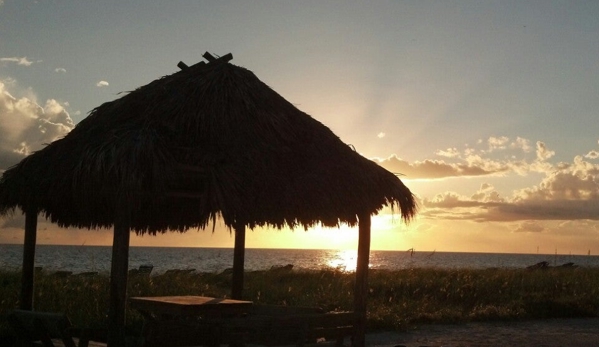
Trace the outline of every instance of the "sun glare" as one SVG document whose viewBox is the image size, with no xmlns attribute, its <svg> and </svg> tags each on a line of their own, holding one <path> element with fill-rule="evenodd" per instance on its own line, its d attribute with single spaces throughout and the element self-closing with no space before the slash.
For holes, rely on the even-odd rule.
<svg viewBox="0 0 599 347">
<path fill-rule="evenodd" d="M 327 266 L 344 271 L 352 272 L 356 270 L 357 260 L 357 250 L 351 250 L 342 250 L 334 251 L 329 257 L 327 264 Z"/>
</svg>

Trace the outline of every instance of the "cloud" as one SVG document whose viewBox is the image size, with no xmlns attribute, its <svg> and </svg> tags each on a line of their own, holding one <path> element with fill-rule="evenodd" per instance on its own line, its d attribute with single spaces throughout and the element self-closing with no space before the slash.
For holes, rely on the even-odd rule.
<svg viewBox="0 0 599 347">
<path fill-rule="evenodd" d="M 537 186 L 520 190 L 516 193 L 515 198 L 518 201 L 544 201 L 567 200 L 594 200 L 599 199 L 599 165 L 593 164 L 584 160 L 582 156 L 576 156 L 572 163 L 563 163 L 554 171 L 547 173 L 545 178 Z"/>
<path fill-rule="evenodd" d="M 401 159 L 394 155 L 384 159 L 372 159 L 377 163 L 389 171 L 406 176 L 409 179 L 438 179 L 452 177 L 466 177 L 481 176 L 505 173 L 510 168 L 506 165 L 501 163 L 475 156 L 468 157 L 465 163 L 450 163 L 440 160 L 430 160 L 418 161 L 411 163 Z"/>
<path fill-rule="evenodd" d="M 499 149 L 503 149 L 507 148 L 507 145 L 509 141 L 508 137 L 503 136 L 501 137 L 490 137 L 487 141 L 489 147 L 489 151 L 493 151 Z"/>
<path fill-rule="evenodd" d="M 383 138 L 387 135 L 383 132 L 380 132 L 377 136 L 379 138 Z"/>
<path fill-rule="evenodd" d="M 1 218 L 0 219 L 0 229 L 11 228 L 22 228 L 25 224 L 25 215 L 17 212 L 15 212 Z M 39 223 L 39 218 L 38 221 Z"/>
<path fill-rule="evenodd" d="M 487 183 L 483 183 L 477 192 L 471 196 L 470 200 L 485 202 L 503 202 L 504 200 L 500 195 L 498 191 L 496 191 L 492 185 Z"/>
<path fill-rule="evenodd" d="M 14 78 L 10 77 L 6 77 L 0 81 L 1 84 L 2 82 L 5 86 L 9 85 L 10 86 L 15 85 L 17 81 Z"/>
<path fill-rule="evenodd" d="M 566 200 L 537 202 L 528 201 L 515 203 L 510 201 L 500 202 L 489 202 L 477 201 L 459 196 L 451 192 L 440 194 L 432 199 L 423 199 L 421 215 L 434 219 L 459 220 L 468 220 L 476 222 L 507 222 L 531 220 L 543 221 L 560 220 L 592 220 L 599 221 L 599 201 L 570 201 Z"/>
<path fill-rule="evenodd" d="M 436 155 L 451 158 L 455 158 L 460 156 L 462 154 L 455 148 L 448 148 L 445 150 L 439 150 L 435 153 Z"/>
<path fill-rule="evenodd" d="M 29 66 L 33 64 L 33 62 L 28 60 L 27 57 L 3 57 L 5 58 L 0 58 L 0 61 L 3 62 L 13 62 L 23 66 Z"/>
<path fill-rule="evenodd" d="M 394 155 L 384 159 L 373 159 L 389 171 L 404 174 L 406 179 L 427 179 L 489 177 L 494 177 L 495 183 L 500 176 L 512 180 L 514 174 L 535 178 L 530 173 L 541 174 L 537 184 L 502 194 L 490 183 L 482 183 L 476 191 L 470 194 L 461 194 L 451 191 L 439 193 L 434 196 L 422 197 L 420 217 L 438 220 L 465 220 L 477 222 L 570 221 L 599 221 L 599 165 L 591 161 L 599 157 L 599 152 L 595 150 L 590 151 L 585 155 L 576 156 L 571 162 L 552 163 L 550 159 L 557 153 L 550 149 L 541 141 L 536 141 L 534 153 L 529 140 L 519 137 L 514 140 L 504 137 L 492 137 L 487 141 L 479 141 L 474 148 L 467 145 L 463 152 L 455 147 L 435 152 L 447 160 L 429 160 L 410 162 L 401 159 Z M 522 227 L 518 230 L 532 230 L 529 224 L 519 224 L 528 228 Z M 490 157 L 501 155 L 502 160 L 495 160 Z M 501 151 L 509 151 L 512 153 L 498 153 Z"/>
<path fill-rule="evenodd" d="M 584 160 L 584 156 L 576 156 L 572 163 L 565 163 L 555 166 L 553 171 L 547 171 L 544 178 L 537 185 L 515 191 L 510 197 L 502 198 L 493 186 L 487 183 L 481 185 L 478 191 L 469 197 L 452 192 L 441 193 L 432 198 L 426 198 L 422 199 L 423 214 L 428 218 L 441 219 L 466 219 L 479 222 L 494 222 L 567 220 L 588 220 L 599 221 L 599 164 L 594 164 Z"/>
<path fill-rule="evenodd" d="M 537 220 L 543 220 L 547 221 L 552 220 L 599 220 L 599 201 L 595 200 L 584 201 L 582 200 L 555 200 L 553 201 L 546 201 L 538 202 L 528 201 L 516 203 L 500 205 L 494 208 L 490 208 L 487 214 L 479 216 L 479 221 L 502 221 Z"/>
<path fill-rule="evenodd" d="M 110 84 L 106 81 L 102 80 L 98 82 L 97 82 L 96 86 L 99 87 L 105 87 L 109 85 Z"/>
<path fill-rule="evenodd" d="M 423 201 L 423 205 L 429 208 L 450 208 L 473 207 L 481 206 L 480 202 L 473 200 L 454 192 L 444 192 L 436 195 L 431 199 L 426 198 L 421 201 Z"/>
<path fill-rule="evenodd" d="M 10 94 L 4 84 L 0 82 L 0 172 L 13 165 L 32 152 L 41 148 L 45 145 L 65 135 L 75 126 L 68 113 L 56 100 L 50 99 L 42 106 L 31 98 L 24 97 L 17 99 Z"/>
<path fill-rule="evenodd" d="M 599 152 L 594 150 L 591 151 L 585 155 L 586 158 L 591 159 L 595 159 L 599 158 Z"/>
<path fill-rule="evenodd" d="M 516 232 L 543 232 L 546 228 L 541 224 L 537 222 L 533 221 L 525 221 L 520 223 L 519 223 L 513 231 Z"/>
<path fill-rule="evenodd" d="M 478 140 L 474 148 L 468 145 L 462 150 L 454 147 L 435 151 L 435 155 L 447 158 L 447 160 L 425 160 L 420 162 L 408 163 L 394 156 L 384 159 L 373 159 L 378 163 L 390 171 L 405 174 L 408 178 L 429 179 L 437 179 L 455 177 L 500 176 L 504 176 L 512 172 L 522 176 L 532 172 L 538 172 L 543 173 L 553 171 L 555 167 L 547 161 L 556 153 L 547 148 L 543 142 L 538 141 L 535 156 L 528 154 L 533 151 L 529 140 L 519 137 L 513 140 L 505 136 L 491 136 L 486 141 Z"/>
<path fill-rule="evenodd" d="M 536 149 L 537 159 L 540 161 L 544 161 L 550 158 L 555 155 L 555 152 L 547 149 L 545 143 L 541 142 L 542 141 L 537 141 L 536 145 Z"/>
<path fill-rule="evenodd" d="M 526 153 L 530 152 L 531 150 L 530 140 L 519 137 L 517 137 L 515 141 L 510 144 L 510 148 L 519 149 Z"/>
<path fill-rule="evenodd" d="M 66 73 L 66 69 L 64 68 L 57 68 L 56 67 L 55 72 L 60 73 Z"/>
</svg>

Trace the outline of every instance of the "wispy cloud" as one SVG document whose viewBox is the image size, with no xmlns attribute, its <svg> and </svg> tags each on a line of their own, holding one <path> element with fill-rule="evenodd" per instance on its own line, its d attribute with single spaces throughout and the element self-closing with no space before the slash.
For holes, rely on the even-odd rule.
<svg viewBox="0 0 599 347">
<path fill-rule="evenodd" d="M 404 175 L 409 179 L 439 179 L 461 177 L 492 176 L 504 176 L 510 173 L 514 173 L 518 175 L 525 175 L 530 172 L 544 173 L 554 170 L 553 165 L 547 160 L 555 155 L 555 151 L 551 150 L 541 141 L 536 141 L 536 150 L 533 156 L 530 140 L 518 137 L 514 140 L 504 136 L 500 137 L 490 137 L 487 141 L 479 140 L 475 147 L 466 146 L 462 151 L 454 147 L 435 151 L 435 155 L 443 157 L 443 161 L 430 159 L 410 163 L 394 155 L 384 159 L 374 158 L 375 162 L 392 172 Z M 585 156 L 591 158 L 599 153 L 592 151 Z"/>
<path fill-rule="evenodd" d="M 12 77 L 8 77 L 1 80 L 0 79 L 0 83 L 2 83 L 6 86 L 7 85 L 15 85 L 17 81 L 13 78 Z"/>
<path fill-rule="evenodd" d="M 383 138 L 387 135 L 383 132 L 380 132 L 377 136 L 379 138 Z"/>
<path fill-rule="evenodd" d="M 506 149 L 509 143 L 509 138 L 504 136 L 500 136 L 502 137 L 490 137 L 487 141 L 489 147 L 489 151 L 499 150 L 502 149 Z"/>
<path fill-rule="evenodd" d="M 510 144 L 510 148 L 517 149 L 521 149 L 523 152 L 527 153 L 531 151 L 531 149 L 530 140 L 519 137 L 518 137 Z"/>
<path fill-rule="evenodd" d="M 67 70 L 64 68 L 57 68 L 56 67 L 55 72 L 60 73 L 66 73 Z"/>
<path fill-rule="evenodd" d="M 102 80 L 98 82 L 97 82 L 96 86 L 99 87 L 105 87 L 109 85 L 110 84 L 106 81 Z"/>
<path fill-rule="evenodd" d="M 450 158 L 460 157 L 460 152 L 455 148 L 448 148 L 445 150 L 438 150 L 435 154 L 439 156 Z"/>
<path fill-rule="evenodd" d="M 25 66 L 29 66 L 33 64 L 33 61 L 28 60 L 27 57 L 2 57 L 4 58 L 0 58 L 0 61 L 3 62 L 17 63 L 19 65 Z"/>
<path fill-rule="evenodd" d="M 518 223 L 513 231 L 516 232 L 542 232 L 546 229 L 541 223 L 534 221 L 523 221 L 525 222 Z"/>
<path fill-rule="evenodd" d="M 449 163 L 442 160 L 431 160 L 417 161 L 410 163 L 394 155 L 384 159 L 373 159 L 381 166 L 394 173 L 403 175 L 408 179 L 437 179 L 454 177 L 475 176 L 495 175 L 504 173 L 510 170 L 509 165 L 494 161 L 474 156 L 472 156 L 463 162 L 459 163 Z"/>
</svg>

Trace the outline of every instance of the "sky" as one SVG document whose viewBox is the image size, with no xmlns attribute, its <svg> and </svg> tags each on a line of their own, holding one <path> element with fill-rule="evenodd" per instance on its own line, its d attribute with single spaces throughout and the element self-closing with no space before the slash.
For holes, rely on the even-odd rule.
<svg viewBox="0 0 599 347">
<path fill-rule="evenodd" d="M 191 65 L 201 61 L 204 51 L 217 56 L 233 53 L 233 64 L 252 70 L 256 76 L 301 110 L 321 122 L 358 152 L 399 176 L 417 197 L 420 212 L 410 224 L 403 224 L 397 211 L 385 209 L 373 218 L 372 249 L 428 251 L 599 254 L 599 2 L 595 1 L 273 1 L 60 1 L 0 0 L 0 173 L 34 151 L 65 135 L 96 107 L 163 76 L 177 72 L 179 60 Z M 351 249 L 357 246 L 357 229 L 344 226 L 338 229 L 283 230 L 259 229 L 248 231 L 245 246 L 255 248 L 284 248 Z M 132 246 L 234 247 L 234 236 L 218 222 L 215 229 L 132 237 Z M 62 229 L 40 218 L 38 244 L 110 245 L 113 230 Z M 20 213 L 0 220 L 0 243 L 23 243 L 24 218 Z"/>
</svg>

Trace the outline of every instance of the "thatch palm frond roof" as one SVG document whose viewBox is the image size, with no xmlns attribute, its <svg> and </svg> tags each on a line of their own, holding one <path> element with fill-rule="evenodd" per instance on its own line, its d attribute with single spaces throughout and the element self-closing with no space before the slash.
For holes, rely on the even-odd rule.
<svg viewBox="0 0 599 347">
<path fill-rule="evenodd" d="M 286 225 L 308 227 L 318 223 L 335 227 L 341 223 L 356 224 L 359 213 L 375 213 L 387 204 L 398 209 L 403 219 L 408 220 L 416 213 L 414 196 L 399 178 L 359 154 L 343 142 L 327 127 L 298 109 L 257 78 L 251 71 L 220 59 L 208 64 L 197 64 L 143 86 L 114 101 L 105 103 L 95 109 L 67 135 L 28 157 L 5 172 L 0 180 L 0 214 L 15 208 L 37 209 L 58 225 L 91 228 L 112 226 L 117 213 L 125 209 L 130 215 L 131 227 L 141 233 L 152 233 L 206 226 L 220 216 L 228 226 L 241 222 L 250 227 L 268 225 L 278 227 Z"/>
</svg>

